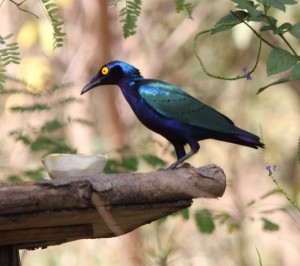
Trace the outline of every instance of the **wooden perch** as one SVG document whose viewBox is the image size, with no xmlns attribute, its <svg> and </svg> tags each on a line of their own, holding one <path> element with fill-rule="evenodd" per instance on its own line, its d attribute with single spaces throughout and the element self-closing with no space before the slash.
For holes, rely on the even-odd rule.
<svg viewBox="0 0 300 266">
<path fill-rule="evenodd" d="M 124 234 L 140 226 L 172 213 L 190 206 L 193 198 L 214 198 L 221 197 L 225 191 L 226 183 L 224 172 L 214 164 L 196 169 L 191 167 L 172 170 L 164 170 L 148 173 L 134 173 L 102 175 L 96 177 L 72 178 L 35 182 L 27 182 L 15 184 L 0 184 L 0 246 L 9 246 L 19 249 L 31 249 L 40 247 L 44 248 L 50 245 L 55 245 L 79 239 L 111 237 Z"/>
</svg>

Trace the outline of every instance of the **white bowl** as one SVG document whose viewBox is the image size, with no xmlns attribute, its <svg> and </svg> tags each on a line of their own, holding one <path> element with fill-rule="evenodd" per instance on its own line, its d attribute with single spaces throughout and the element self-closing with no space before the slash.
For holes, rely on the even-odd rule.
<svg viewBox="0 0 300 266">
<path fill-rule="evenodd" d="M 69 177 L 71 178 L 78 177 L 96 176 L 102 173 L 106 163 L 107 159 L 105 156 L 99 155 L 90 155 L 68 154 L 60 154 L 50 154 L 45 157 L 42 161 L 51 179 L 55 179 Z"/>
</svg>

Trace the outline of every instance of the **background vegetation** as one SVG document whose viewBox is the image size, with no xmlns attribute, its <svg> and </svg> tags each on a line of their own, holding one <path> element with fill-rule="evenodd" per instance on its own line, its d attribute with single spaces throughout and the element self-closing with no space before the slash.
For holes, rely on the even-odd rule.
<svg viewBox="0 0 300 266">
<path fill-rule="evenodd" d="M 71 0 L 14 2 L 6 0 L 0 2 L 0 126 L 0 181 L 15 182 L 48 178 L 41 165 L 41 158 L 46 154 L 55 152 L 68 153 L 106 153 L 110 157 L 106 172 L 131 171 L 150 171 L 171 163 L 174 159 L 173 149 L 165 140 L 146 129 L 138 122 L 117 88 L 111 87 L 96 89 L 79 98 L 81 89 L 102 64 L 111 60 L 121 60 L 129 62 L 139 68 L 144 76 L 164 80 L 180 86 L 199 99 L 227 115 L 241 127 L 260 135 L 260 125 L 267 148 L 264 154 L 244 147 L 210 140 L 201 142 L 201 151 L 189 161 L 196 166 L 215 162 L 223 168 L 227 176 L 228 183 L 225 195 L 219 200 L 196 200 L 189 210 L 143 227 L 125 236 L 113 239 L 83 240 L 55 247 L 23 253 L 22 265 L 255 265 L 259 265 L 258 249 L 263 265 L 298 265 L 300 258 L 299 213 L 277 189 L 269 175 L 275 177 L 291 196 L 292 200 L 299 203 L 300 180 L 297 155 L 300 123 L 299 36 L 300 6 L 295 0 L 253 1 L 242 0 L 187 1 L 83 1 Z M 193 44 L 197 35 L 196 52 L 209 72 L 220 79 L 212 78 L 204 73 L 194 53 Z M 259 61 L 254 71 L 260 40 L 252 31 L 260 33 L 262 26 L 264 31 L 262 44 Z M 238 18 L 231 13 L 237 8 L 243 10 Z M 234 81 L 224 80 L 224 77 L 240 77 Z M 267 87 L 267 90 L 257 95 L 258 89 Z M 279 85 L 268 87 L 273 81 Z M 203 31 L 214 28 L 213 33 Z M 244 20 L 251 28 L 240 21 Z"/>
</svg>

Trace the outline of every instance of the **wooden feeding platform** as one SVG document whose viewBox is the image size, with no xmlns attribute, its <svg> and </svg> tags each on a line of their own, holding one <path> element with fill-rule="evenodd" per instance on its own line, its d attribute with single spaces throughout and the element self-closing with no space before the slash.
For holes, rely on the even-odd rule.
<svg viewBox="0 0 300 266">
<path fill-rule="evenodd" d="M 198 168 L 189 167 L 172 170 L 160 170 L 155 172 L 141 173 L 106 174 L 77 178 L 67 177 L 59 179 L 35 182 L 26 182 L 14 184 L 0 183 L 0 266 L 13 266 L 20 265 L 19 254 L 19 249 L 28 249 L 45 248 L 52 245 L 56 245 L 75 240 L 82 239 L 105 238 L 119 236 L 131 231 L 143 225 L 175 212 L 191 206 L 193 198 L 217 198 L 223 195 L 226 185 L 226 178 L 223 170 L 213 164 Z"/>
</svg>

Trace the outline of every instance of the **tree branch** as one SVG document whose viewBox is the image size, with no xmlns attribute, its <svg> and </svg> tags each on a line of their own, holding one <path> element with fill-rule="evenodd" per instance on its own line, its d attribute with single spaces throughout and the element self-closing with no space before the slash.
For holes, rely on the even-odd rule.
<svg viewBox="0 0 300 266">
<path fill-rule="evenodd" d="M 13 0 L 8 0 L 12 3 L 15 4 L 18 9 L 24 12 L 28 13 L 32 15 L 38 19 L 40 18 L 35 14 L 32 12 L 28 10 L 23 9 L 21 6 L 26 0 L 24 0 L 19 3 L 18 3 Z"/>
</svg>

